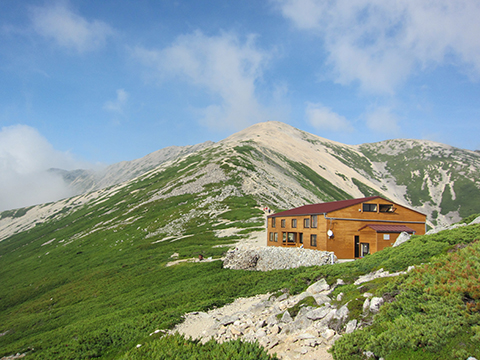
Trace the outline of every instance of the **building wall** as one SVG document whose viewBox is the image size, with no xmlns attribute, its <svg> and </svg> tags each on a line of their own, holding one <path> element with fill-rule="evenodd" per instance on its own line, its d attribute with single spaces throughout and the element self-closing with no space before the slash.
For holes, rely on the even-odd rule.
<svg viewBox="0 0 480 360">
<path fill-rule="evenodd" d="M 309 249 L 326 250 L 326 236 L 323 235 L 326 233 L 326 223 L 323 215 L 317 215 L 317 227 L 315 228 L 311 226 L 312 222 L 312 216 L 300 216 L 280 217 L 276 218 L 276 225 L 274 229 L 272 226 L 272 218 L 268 218 L 268 236 L 267 245 L 272 246 L 299 247 L 302 245 L 299 241 L 299 233 L 303 234 L 303 247 Z M 292 233 L 296 234 L 296 242 L 292 243 L 288 241 L 288 233 Z M 270 241 L 270 233 L 278 233 L 278 242 Z M 311 246 L 311 235 L 315 235 L 316 237 L 317 246 Z M 310 223 L 309 227 L 305 227 L 304 219 L 308 219 Z M 283 243 L 283 233 L 287 233 L 287 241 Z M 282 228 L 282 220 L 285 220 L 285 226 Z M 293 226 L 293 221 L 296 221 L 296 227 Z"/>
<path fill-rule="evenodd" d="M 267 245 L 271 246 L 298 247 L 302 245 L 299 241 L 299 234 L 303 233 L 303 248 L 333 251 L 338 258 L 355 258 L 355 236 L 359 236 L 359 242 L 368 245 L 370 253 L 374 253 L 387 247 L 392 246 L 399 234 L 395 233 L 389 233 L 390 240 L 384 240 L 383 235 L 370 228 L 359 230 L 368 224 L 399 225 L 405 225 L 413 229 L 417 235 L 424 235 L 426 216 L 407 208 L 382 199 L 376 199 L 366 203 L 376 206 L 376 211 L 364 211 L 363 204 L 355 205 L 325 214 L 317 215 L 317 228 L 312 227 L 311 215 L 295 216 L 280 216 L 275 218 L 275 228 L 272 227 L 272 217 L 268 218 L 268 233 L 278 232 L 278 242 L 272 242 L 268 234 Z M 384 205 L 383 211 L 391 205 L 396 209 L 392 212 L 380 212 L 380 205 Z M 316 235 L 316 246 L 312 246 L 310 242 L 311 235 Z M 288 233 L 294 234 L 295 242 L 288 242 Z M 303 221 L 310 218 L 310 227 L 305 227 Z M 287 242 L 282 241 L 283 233 L 287 233 Z M 328 230 L 333 231 L 333 238 L 327 235 Z M 296 220 L 296 227 L 292 227 L 292 220 Z M 282 220 L 285 220 L 284 227 L 282 227 Z"/>
</svg>

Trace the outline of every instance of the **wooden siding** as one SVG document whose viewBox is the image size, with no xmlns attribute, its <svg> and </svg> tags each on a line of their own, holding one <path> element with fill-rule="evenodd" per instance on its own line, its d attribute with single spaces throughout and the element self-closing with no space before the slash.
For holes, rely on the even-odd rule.
<svg viewBox="0 0 480 360">
<path fill-rule="evenodd" d="M 399 234 L 398 232 L 382 233 L 364 226 L 370 224 L 397 225 L 405 225 L 414 230 L 416 234 L 421 235 L 425 234 L 425 227 L 426 215 L 381 198 L 378 198 L 364 203 L 373 205 L 368 207 L 377 211 L 364 211 L 363 203 L 351 206 L 325 214 L 317 214 L 317 228 L 312 228 L 312 215 L 286 216 L 276 217 L 272 214 L 268 219 L 268 233 L 267 246 L 300 247 L 311 249 L 333 251 L 339 259 L 350 259 L 355 258 L 355 237 L 358 237 L 360 245 L 364 249 L 368 249 L 371 254 L 392 246 Z M 278 233 L 278 242 L 270 241 L 270 233 Z M 316 246 L 310 246 L 311 235 L 316 235 Z M 380 212 L 380 205 L 384 205 L 381 210 L 394 208 L 394 211 Z M 310 224 L 309 228 L 304 226 L 304 219 L 309 219 Z M 333 232 L 332 238 L 327 235 L 328 229 Z M 303 244 L 299 242 L 300 234 L 303 234 Z M 383 235 L 388 235 L 389 239 L 385 240 Z M 272 226 L 272 220 L 276 225 L 274 229 Z M 282 241 L 285 233 L 286 241 Z M 295 241 L 289 242 L 289 238 Z M 281 227 L 282 222 L 285 226 Z M 296 227 L 292 226 L 296 223 Z"/>
</svg>

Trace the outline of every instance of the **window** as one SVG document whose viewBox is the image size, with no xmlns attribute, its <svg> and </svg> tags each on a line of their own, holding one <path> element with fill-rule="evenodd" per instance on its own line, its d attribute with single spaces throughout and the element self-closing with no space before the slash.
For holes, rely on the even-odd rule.
<svg viewBox="0 0 480 360">
<path fill-rule="evenodd" d="M 299 243 L 302 244 L 303 244 L 303 233 L 299 233 Z"/>
<path fill-rule="evenodd" d="M 274 216 L 271 220 L 272 226 L 272 228 L 275 228 L 276 226 L 276 219 Z"/>
<path fill-rule="evenodd" d="M 295 243 L 295 233 L 288 233 L 288 242 L 291 243 Z"/>
<path fill-rule="evenodd" d="M 286 224 L 286 223 L 285 219 L 282 219 L 281 222 L 281 227 L 284 228 L 285 228 Z"/>
<path fill-rule="evenodd" d="M 363 206 L 363 212 L 376 212 L 377 210 L 377 204 L 372 204 L 364 203 Z"/>
<path fill-rule="evenodd" d="M 380 212 L 384 212 L 393 213 L 394 212 L 394 208 L 392 204 L 380 204 L 379 206 L 379 210 Z"/>
<path fill-rule="evenodd" d="M 317 215 L 312 215 L 311 218 L 311 227 L 313 228 L 317 228 Z"/>
<path fill-rule="evenodd" d="M 310 244 L 312 247 L 316 247 L 317 245 L 317 235 L 315 234 L 311 234 L 310 239 Z"/>
<path fill-rule="evenodd" d="M 384 234 L 383 237 L 384 240 L 390 240 L 390 234 Z"/>
<path fill-rule="evenodd" d="M 270 242 L 278 242 L 278 233 L 276 232 L 270 232 L 269 237 Z"/>
<path fill-rule="evenodd" d="M 284 232 L 282 234 L 282 242 L 285 243 L 287 238 L 287 234 L 288 233 Z"/>
<path fill-rule="evenodd" d="M 305 218 L 304 221 L 304 228 L 309 228 L 310 226 L 310 218 Z"/>
<path fill-rule="evenodd" d="M 294 228 L 298 227 L 297 226 L 297 219 L 292 219 L 291 223 L 291 227 Z"/>
</svg>

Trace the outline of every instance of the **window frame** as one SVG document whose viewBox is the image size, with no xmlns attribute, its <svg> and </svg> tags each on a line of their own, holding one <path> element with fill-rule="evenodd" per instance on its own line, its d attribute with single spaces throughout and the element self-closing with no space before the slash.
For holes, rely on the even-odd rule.
<svg viewBox="0 0 480 360">
<path fill-rule="evenodd" d="M 304 228 L 310 228 L 310 217 L 306 218 L 304 218 Z"/>
<path fill-rule="evenodd" d="M 287 235 L 287 243 L 293 244 L 296 243 L 296 237 L 294 232 L 288 232 Z"/>
<path fill-rule="evenodd" d="M 318 219 L 317 215 L 311 215 L 311 225 L 310 223 L 311 228 L 317 228 L 318 226 Z"/>
<path fill-rule="evenodd" d="M 362 206 L 362 211 L 365 212 L 377 212 L 378 207 L 376 203 L 363 203 Z"/>
<path fill-rule="evenodd" d="M 292 219 L 291 222 L 291 227 L 293 228 L 297 228 L 297 219 Z"/>
<path fill-rule="evenodd" d="M 394 208 L 393 204 L 379 204 L 379 212 L 384 213 L 392 213 L 394 212 Z"/>
<path fill-rule="evenodd" d="M 310 237 L 310 246 L 313 247 L 317 247 L 317 234 L 311 234 Z"/>
</svg>

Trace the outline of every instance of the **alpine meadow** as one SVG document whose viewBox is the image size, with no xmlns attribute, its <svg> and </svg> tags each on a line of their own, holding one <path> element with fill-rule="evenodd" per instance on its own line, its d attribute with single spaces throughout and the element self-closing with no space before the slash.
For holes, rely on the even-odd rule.
<svg viewBox="0 0 480 360">
<path fill-rule="evenodd" d="M 0 357 L 34 359 L 276 359 L 275 348 L 267 349 L 257 342 L 249 342 L 238 339 L 227 342 L 203 341 L 167 332 L 185 319 L 184 314 L 218 309 L 236 299 L 269 293 L 276 297 L 299 294 L 322 278 L 331 286 L 334 306 L 347 306 L 350 320 L 363 324 L 347 334 L 343 323 L 337 324 L 334 344 L 328 349 L 333 359 L 365 359 L 369 356 L 387 359 L 466 359 L 470 356 L 480 358 L 480 225 L 477 219 L 480 213 L 480 153 L 429 141 L 398 139 L 354 146 L 346 145 L 313 135 L 280 122 L 257 123 L 219 142 L 163 149 L 137 160 L 115 164 L 102 171 L 53 169 L 49 170 L 63 179 L 77 195 L 55 202 L 0 212 Z M 348 262 L 283 270 L 261 271 L 232 270 L 223 267 L 222 259 L 229 248 L 253 242 L 266 246 L 265 209 L 276 212 L 307 204 L 372 196 L 378 195 L 427 215 L 428 227 L 437 231 L 413 237 L 403 244 Z M 378 313 L 366 315 L 362 307 L 367 293 L 386 300 Z M 354 284 L 359 277 L 381 269 L 391 272 L 405 272 L 397 276 L 378 278 L 360 285 Z M 319 307 L 309 299 L 288 308 L 294 317 L 304 307 Z"/>
</svg>

